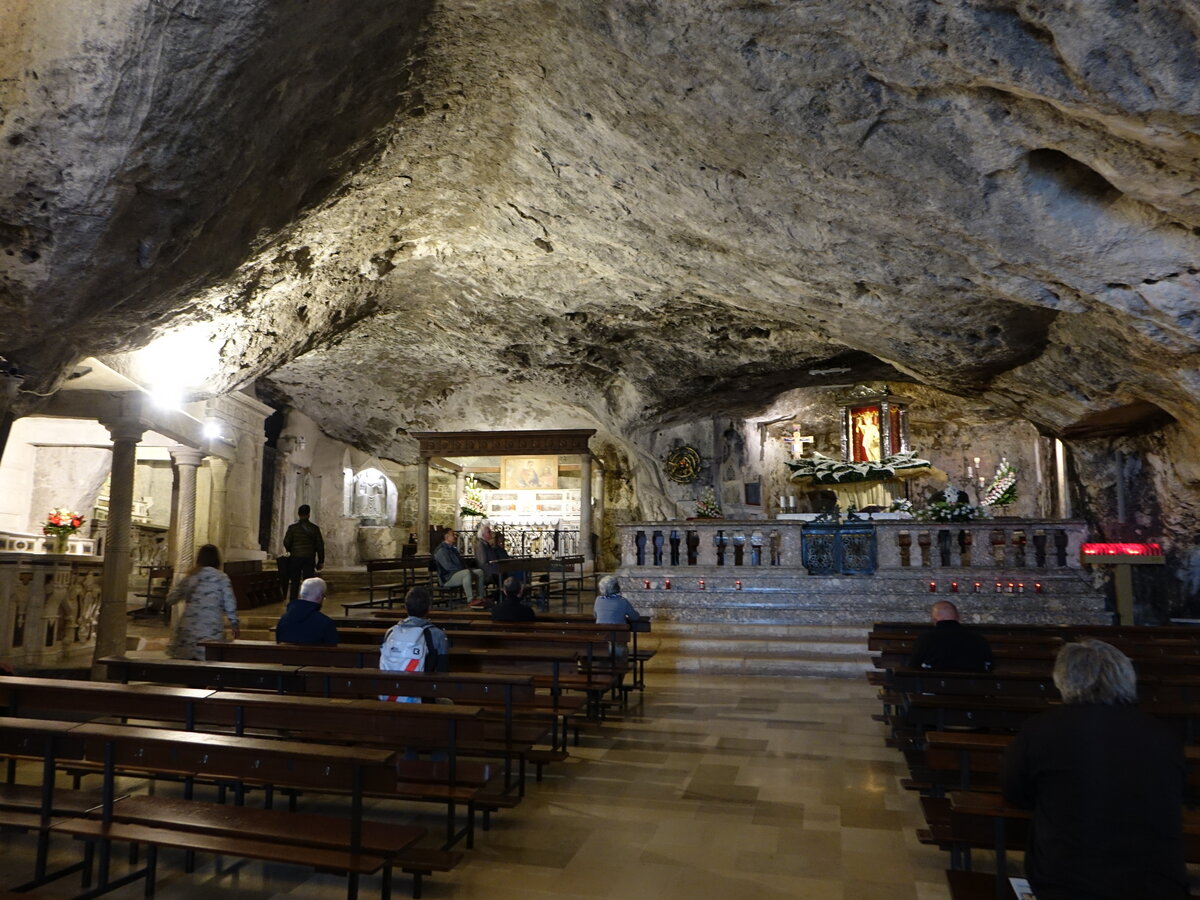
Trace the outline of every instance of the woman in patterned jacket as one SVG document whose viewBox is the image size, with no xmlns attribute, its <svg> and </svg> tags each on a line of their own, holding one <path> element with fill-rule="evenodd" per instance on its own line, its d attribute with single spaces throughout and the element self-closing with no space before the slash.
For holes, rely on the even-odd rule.
<svg viewBox="0 0 1200 900">
<path fill-rule="evenodd" d="M 208 640 L 222 640 L 224 636 L 223 614 L 230 620 L 234 640 L 240 635 L 235 598 L 230 579 L 220 568 L 220 555 L 216 546 L 207 543 L 199 549 L 194 569 L 172 589 L 167 599 L 169 605 L 174 606 L 182 601 L 182 611 L 174 610 L 172 636 L 167 648 L 167 655 L 172 658 L 204 660 L 205 654 L 200 642 Z"/>
</svg>

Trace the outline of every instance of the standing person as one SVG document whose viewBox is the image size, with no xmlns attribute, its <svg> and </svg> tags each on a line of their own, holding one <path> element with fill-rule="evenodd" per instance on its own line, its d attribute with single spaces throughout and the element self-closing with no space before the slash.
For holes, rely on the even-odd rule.
<svg viewBox="0 0 1200 900">
<path fill-rule="evenodd" d="M 334 621 L 321 611 L 321 605 L 327 591 L 327 585 L 323 579 L 315 577 L 305 580 L 300 587 L 298 598 L 290 603 L 276 625 L 275 635 L 277 643 L 313 644 L 320 645 L 338 645 L 339 637 Z"/>
<path fill-rule="evenodd" d="M 1003 789 L 1007 801 L 1033 811 L 1033 822 L 1025 857 L 1026 874 L 1038 900 L 1184 900 L 1189 894 L 1182 830 L 1182 806 L 1185 781 L 1184 751 L 1179 738 L 1167 726 L 1136 708 L 1136 676 L 1130 658 L 1106 642 L 1088 639 L 1061 648 L 1052 675 L 1064 703 L 1026 721 L 1005 754 Z"/>
<path fill-rule="evenodd" d="M 454 586 L 461 588 L 469 601 L 474 599 L 482 602 L 485 597 L 484 572 L 480 569 L 466 567 L 456 546 L 457 534 L 453 528 L 446 528 L 443 534 L 443 540 L 433 553 L 439 576 L 439 583 L 444 587 Z"/>
<path fill-rule="evenodd" d="M 623 624 L 627 622 L 640 621 L 642 617 L 629 601 L 620 594 L 619 582 L 616 576 L 610 575 L 600 579 L 598 587 L 600 594 L 596 599 L 594 605 L 595 620 L 597 624 Z"/>
<path fill-rule="evenodd" d="M 240 636 L 235 597 L 229 577 L 220 570 L 221 560 L 217 547 L 207 543 L 198 550 L 195 567 L 169 593 L 167 600 L 169 606 L 183 602 L 182 612 L 173 614 L 174 624 L 166 653 L 171 658 L 204 660 L 206 655 L 199 643 L 209 640 L 221 640 L 225 637 L 222 614 L 229 619 L 234 640 Z"/>
<path fill-rule="evenodd" d="M 324 543 L 320 528 L 310 521 L 311 508 L 306 503 L 298 508 L 298 521 L 290 525 L 286 530 L 283 542 L 284 548 L 289 554 L 288 568 L 289 580 L 289 602 L 297 599 L 301 582 L 312 577 L 323 567 L 324 555 Z"/>
<path fill-rule="evenodd" d="M 961 625 L 957 608 L 950 601 L 937 601 L 931 608 L 931 617 L 935 628 L 921 635 L 915 643 L 908 664 L 910 668 L 941 670 L 989 672 L 993 664 L 993 655 L 990 645 L 983 636 Z"/>
</svg>

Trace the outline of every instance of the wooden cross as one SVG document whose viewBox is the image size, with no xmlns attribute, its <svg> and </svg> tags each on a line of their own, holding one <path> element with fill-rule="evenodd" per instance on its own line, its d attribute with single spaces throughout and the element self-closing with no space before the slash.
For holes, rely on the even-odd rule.
<svg viewBox="0 0 1200 900">
<path fill-rule="evenodd" d="M 812 435 L 802 435 L 800 425 L 793 425 L 791 436 L 782 438 L 784 443 L 790 445 L 793 458 L 799 458 L 803 455 L 805 444 L 815 444 L 815 437 Z"/>
</svg>

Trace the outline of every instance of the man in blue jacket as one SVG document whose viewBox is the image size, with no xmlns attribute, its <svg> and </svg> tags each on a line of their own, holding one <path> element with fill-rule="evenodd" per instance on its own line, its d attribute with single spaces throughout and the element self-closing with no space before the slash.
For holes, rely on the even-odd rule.
<svg viewBox="0 0 1200 900">
<path fill-rule="evenodd" d="M 276 625 L 276 642 L 283 643 L 333 645 L 338 644 L 338 634 L 334 621 L 320 610 L 327 588 L 325 581 L 317 576 L 305 580 L 300 586 L 298 598 L 290 602 Z"/>
</svg>

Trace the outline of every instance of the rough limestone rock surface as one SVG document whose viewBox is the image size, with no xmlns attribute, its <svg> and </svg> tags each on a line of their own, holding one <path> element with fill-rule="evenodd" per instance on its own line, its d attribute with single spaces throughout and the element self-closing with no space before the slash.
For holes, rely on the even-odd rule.
<svg viewBox="0 0 1200 900">
<path fill-rule="evenodd" d="M 662 424 L 718 412 L 751 415 L 788 388 L 874 380 L 917 381 L 988 405 L 1079 445 L 1081 489 L 1121 442 L 1158 498 L 1150 515 L 1183 557 L 1196 552 L 1200 366 L 1200 159 L 1200 14 L 1193 2 L 773 0 L 486 0 L 91 0 L 86 17 L 65 0 L 0 0 L 0 354 L 34 392 L 48 393 L 81 354 L 120 354 L 186 325 L 212 349 L 193 377 L 196 390 L 218 391 L 259 378 L 337 437 L 394 460 L 414 459 L 413 429 L 594 426 L 648 473 L 645 435 Z"/>
</svg>

